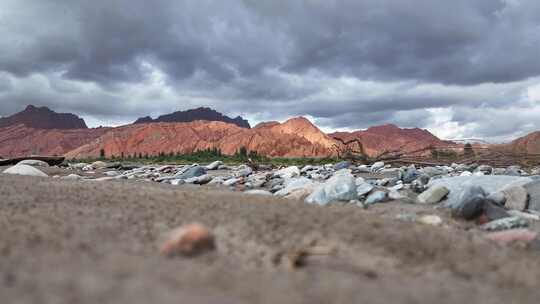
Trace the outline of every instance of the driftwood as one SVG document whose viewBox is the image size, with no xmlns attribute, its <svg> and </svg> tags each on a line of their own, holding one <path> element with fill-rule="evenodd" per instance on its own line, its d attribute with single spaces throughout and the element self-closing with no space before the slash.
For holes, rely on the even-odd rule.
<svg viewBox="0 0 540 304">
<path fill-rule="evenodd" d="M 3 166 L 14 165 L 24 160 L 36 160 L 43 161 L 52 166 L 59 165 L 64 162 L 65 158 L 63 157 L 38 156 L 29 156 L 25 157 L 21 157 L 8 159 L 0 159 L 0 166 Z"/>
</svg>

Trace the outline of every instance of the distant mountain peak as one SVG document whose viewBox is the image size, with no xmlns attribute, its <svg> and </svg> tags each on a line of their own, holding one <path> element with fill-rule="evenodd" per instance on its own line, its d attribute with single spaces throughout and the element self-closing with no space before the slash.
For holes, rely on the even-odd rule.
<svg viewBox="0 0 540 304">
<path fill-rule="evenodd" d="M 23 124 L 29 127 L 37 129 L 87 129 L 87 126 L 84 120 L 73 114 L 69 113 L 57 113 L 46 107 L 37 107 L 33 105 L 28 105 L 24 110 L 9 117 L 0 118 L 0 127 L 6 127 L 14 125 Z"/>
<path fill-rule="evenodd" d="M 134 124 L 148 123 L 165 122 L 190 122 L 198 120 L 215 121 L 219 121 L 227 123 L 231 123 L 243 128 L 250 128 L 250 125 L 248 121 L 239 116 L 234 119 L 224 115 L 221 113 L 208 107 L 198 107 L 200 108 L 191 109 L 184 111 L 179 111 L 164 115 L 162 115 L 155 119 L 153 119 L 149 116 L 143 117 L 136 120 Z"/>
</svg>

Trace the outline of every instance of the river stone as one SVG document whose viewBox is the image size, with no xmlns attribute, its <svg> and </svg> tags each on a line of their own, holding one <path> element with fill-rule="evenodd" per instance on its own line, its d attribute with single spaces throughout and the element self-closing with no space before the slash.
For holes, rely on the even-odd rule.
<svg viewBox="0 0 540 304">
<path fill-rule="evenodd" d="M 215 161 L 206 166 L 206 169 L 209 170 L 216 170 L 220 167 L 219 166 L 223 165 L 223 162 L 218 160 L 216 161 Z"/>
<path fill-rule="evenodd" d="M 420 173 L 414 166 L 411 166 L 406 169 L 402 179 L 404 183 L 411 183 L 416 179 L 419 177 Z"/>
<path fill-rule="evenodd" d="M 102 169 L 107 167 L 108 166 L 107 163 L 106 163 L 102 161 L 96 161 L 91 164 L 91 166 L 95 169 Z"/>
<path fill-rule="evenodd" d="M 343 161 L 341 162 L 340 162 L 334 165 L 334 170 L 339 171 L 337 170 L 345 169 L 349 168 L 351 166 L 351 162 L 349 161 Z"/>
<path fill-rule="evenodd" d="M 441 186 L 440 185 L 436 186 L 433 186 L 428 189 L 422 193 L 418 196 L 418 202 L 422 204 L 435 204 L 439 202 L 445 198 L 448 195 L 449 191 L 445 186 Z"/>
<path fill-rule="evenodd" d="M 483 188 L 488 193 L 499 191 L 512 186 L 517 186 L 526 184 L 532 181 L 532 179 L 525 177 L 502 176 L 485 175 L 487 176 L 468 176 L 446 177 L 437 179 L 433 179 L 429 182 L 428 186 L 441 185 L 449 189 L 450 193 L 448 195 L 447 199 L 444 203 L 444 207 L 454 208 L 458 207 L 460 197 L 467 187 L 472 186 L 478 186 Z"/>
<path fill-rule="evenodd" d="M 182 171 L 174 177 L 177 179 L 184 180 L 200 176 L 206 174 L 206 169 L 203 167 L 197 165 L 189 168 L 186 170 L 182 172 Z"/>
<path fill-rule="evenodd" d="M 522 218 L 513 216 L 511 217 L 504 218 L 489 222 L 479 227 L 482 229 L 488 231 L 498 231 L 511 229 L 518 228 L 524 228 L 528 226 L 528 221 Z"/>
<path fill-rule="evenodd" d="M 489 194 L 487 198 L 496 204 L 502 206 L 504 206 L 506 202 L 506 198 L 504 193 L 501 191 L 496 191 L 498 192 L 493 192 Z"/>
<path fill-rule="evenodd" d="M 255 190 L 248 190 L 244 192 L 245 194 L 256 195 L 270 196 L 274 195 L 270 192 L 265 190 L 257 189 L 253 189 Z"/>
<path fill-rule="evenodd" d="M 487 200 L 484 204 L 484 214 L 487 220 L 487 221 L 491 221 L 511 216 L 504 208 L 500 206 L 495 204 L 491 201 L 488 198 Z"/>
<path fill-rule="evenodd" d="M 454 217 L 463 218 L 467 220 L 471 220 L 476 218 L 482 214 L 484 210 L 485 205 L 487 201 L 485 191 L 481 187 L 477 186 L 471 186 L 469 185 L 461 192 L 458 201 L 456 205 L 452 207 L 452 214 Z"/>
<path fill-rule="evenodd" d="M 209 183 L 212 179 L 212 177 L 210 175 L 206 174 L 204 175 L 203 175 L 191 178 L 185 179 L 185 183 L 188 184 L 194 184 L 203 185 Z"/>
<path fill-rule="evenodd" d="M 516 210 L 509 210 L 508 213 L 511 216 L 515 216 L 529 220 L 534 221 L 540 221 L 540 217 L 539 215 L 525 212 Z"/>
<path fill-rule="evenodd" d="M 444 175 L 448 174 L 448 170 L 447 172 L 445 169 L 437 167 L 426 167 L 419 170 L 424 174 L 425 174 L 430 177 L 438 176 L 440 175 Z"/>
<path fill-rule="evenodd" d="M 273 194 L 279 196 L 285 196 L 296 190 L 309 187 L 314 182 L 309 179 L 304 177 L 299 177 L 301 178 L 292 178 L 284 182 L 285 188 L 282 189 Z"/>
<path fill-rule="evenodd" d="M 492 173 L 493 169 L 491 166 L 487 165 L 479 165 L 481 166 L 477 167 L 475 171 L 479 172 L 483 172 L 484 174 L 488 175 Z"/>
<path fill-rule="evenodd" d="M 337 174 L 333 176 L 323 184 L 316 189 L 313 193 L 306 198 L 305 202 L 312 204 L 326 205 L 332 201 L 349 201 L 357 198 L 357 193 L 356 188 L 355 177 L 349 172 L 345 172 Z"/>
<path fill-rule="evenodd" d="M 299 168 L 296 166 L 292 166 L 279 170 L 274 173 L 274 176 L 278 176 L 282 178 L 287 179 L 298 176 L 300 176 L 301 173 Z"/>
<path fill-rule="evenodd" d="M 242 180 L 239 178 L 232 178 L 227 180 L 222 183 L 225 186 L 232 186 L 236 184 Z"/>
<path fill-rule="evenodd" d="M 515 176 L 520 176 L 521 174 L 521 170 L 519 166 L 510 166 L 505 170 L 504 175 Z"/>
<path fill-rule="evenodd" d="M 253 173 L 253 169 L 252 168 L 248 166 L 243 165 L 238 168 L 239 169 L 235 172 L 235 176 L 240 177 L 246 177 L 252 174 Z"/>
<path fill-rule="evenodd" d="M 48 177 L 48 175 L 41 171 L 31 166 L 22 164 L 18 165 L 13 166 L 3 171 L 4 175 L 5 174 L 24 175 L 27 176 Z"/>
<path fill-rule="evenodd" d="M 66 180 L 79 180 L 83 179 L 83 177 L 79 175 L 75 174 L 69 174 L 69 175 L 61 177 L 61 179 Z"/>
<path fill-rule="evenodd" d="M 27 165 L 35 167 L 49 167 L 49 164 L 43 161 L 30 159 L 26 159 L 28 160 L 23 160 L 17 163 L 17 165 Z"/>
<path fill-rule="evenodd" d="M 372 171 L 370 172 L 376 172 L 383 168 L 384 168 L 385 164 L 384 162 L 380 161 L 381 162 L 376 162 L 373 164 L 372 165 L 370 170 Z"/>
<path fill-rule="evenodd" d="M 522 242 L 529 243 L 537 239 L 539 233 L 526 229 L 511 229 L 509 230 L 500 231 L 496 232 L 492 232 L 485 235 L 486 238 L 496 242 L 500 245 L 507 245 L 514 242 Z"/>
<path fill-rule="evenodd" d="M 420 223 L 428 225 L 438 226 L 442 224 L 443 221 L 442 220 L 439 216 L 435 215 L 426 215 L 424 216 L 420 216 L 422 217 L 418 218 L 417 222 Z"/>
<path fill-rule="evenodd" d="M 363 196 L 369 193 L 374 187 L 373 185 L 366 182 L 365 182 L 358 186 L 357 187 L 357 193 L 358 197 Z"/>
<path fill-rule="evenodd" d="M 521 211 L 526 210 L 528 206 L 529 198 L 527 191 L 523 186 L 516 186 L 507 188 L 501 191 L 505 196 L 506 200 L 505 207 L 509 209 L 517 210 Z"/>
<path fill-rule="evenodd" d="M 365 201 L 365 205 L 370 205 L 386 201 L 388 197 L 387 193 L 384 191 L 379 190 L 375 191 L 368 196 Z"/>
<path fill-rule="evenodd" d="M 529 209 L 536 211 L 540 211 L 540 180 L 537 180 L 532 182 L 525 185 L 524 184 L 524 188 L 527 190 L 529 197 Z"/>
</svg>

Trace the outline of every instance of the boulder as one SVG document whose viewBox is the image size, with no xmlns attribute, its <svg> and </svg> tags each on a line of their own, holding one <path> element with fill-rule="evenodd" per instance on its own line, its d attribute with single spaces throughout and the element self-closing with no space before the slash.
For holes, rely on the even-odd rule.
<svg viewBox="0 0 540 304">
<path fill-rule="evenodd" d="M 17 163 L 17 165 L 27 165 L 35 167 L 49 167 L 49 164 L 43 161 L 38 160 L 26 159 L 28 160 L 23 160 Z"/>
<path fill-rule="evenodd" d="M 4 174 L 24 175 L 26 176 L 47 177 L 48 177 L 48 175 L 41 171 L 31 166 L 22 164 L 18 164 L 18 165 L 13 166 L 3 171 Z"/>
<path fill-rule="evenodd" d="M 370 167 L 371 172 L 376 172 L 384 168 L 385 164 L 384 162 L 380 161 L 381 162 L 375 162 L 373 165 L 372 163 L 371 169 Z"/>
<path fill-rule="evenodd" d="M 288 180 L 285 181 L 284 188 L 274 193 L 274 195 L 279 196 L 285 196 L 296 190 L 305 188 L 310 187 L 313 183 L 314 182 L 309 179 L 304 177 L 301 177 L 297 178 L 292 178 Z"/>
<path fill-rule="evenodd" d="M 223 162 L 218 160 L 219 161 L 215 161 L 205 167 L 208 170 L 216 170 L 220 167 L 219 166 L 223 165 Z"/>
<path fill-rule="evenodd" d="M 336 174 L 319 187 L 310 195 L 306 198 L 305 203 L 325 205 L 333 201 L 348 201 L 356 199 L 357 197 L 355 178 L 350 172 L 344 172 L 342 173 Z"/>
<path fill-rule="evenodd" d="M 275 172 L 274 175 L 274 176 L 278 176 L 281 178 L 288 179 L 293 177 L 300 176 L 301 173 L 299 168 L 296 166 L 289 166 L 291 167 L 284 168 Z"/>
<path fill-rule="evenodd" d="M 518 217 L 517 217 L 511 216 L 513 217 L 508 217 L 489 222 L 479 227 L 482 229 L 488 231 L 496 231 L 507 230 L 517 228 L 524 228 L 528 226 L 528 221 L 525 219 Z"/>
<path fill-rule="evenodd" d="M 445 186 L 440 185 L 436 185 L 429 188 L 418 196 L 418 202 L 422 204 L 434 204 L 438 203 L 442 200 L 448 195 L 449 191 Z"/>
<path fill-rule="evenodd" d="M 529 204 L 528 208 L 535 211 L 540 211 L 540 180 L 536 180 L 524 185 L 524 187 L 526 190 L 529 196 Z"/>
<path fill-rule="evenodd" d="M 485 191 L 481 187 L 477 186 L 467 186 L 460 194 L 457 204 L 452 207 L 452 214 L 454 217 L 463 218 L 466 220 L 471 220 L 476 218 L 480 216 L 484 212 L 484 208 L 487 201 Z"/>
<path fill-rule="evenodd" d="M 370 205 L 382 202 L 385 202 L 388 198 L 388 193 L 384 191 L 380 190 L 379 190 L 372 192 L 366 199 L 364 203 L 366 205 Z"/>
<path fill-rule="evenodd" d="M 485 192 L 490 193 L 500 191 L 508 187 L 523 185 L 532 181 L 532 179 L 525 177 L 501 176 L 485 175 L 487 176 L 468 176 L 446 177 L 431 180 L 428 185 L 429 186 L 439 185 L 444 186 L 450 191 L 444 205 L 445 207 L 454 208 L 458 207 L 460 197 L 467 188 L 471 186 L 478 186 L 485 190 Z"/>
<path fill-rule="evenodd" d="M 179 173 L 175 175 L 175 178 L 180 180 L 184 180 L 200 176 L 205 175 L 207 170 L 203 167 L 197 165 L 181 171 Z"/>
<path fill-rule="evenodd" d="M 366 195 L 373 190 L 374 186 L 372 184 L 365 182 L 357 186 L 357 193 L 358 197 L 360 197 Z"/>
<path fill-rule="evenodd" d="M 505 196 L 505 207 L 509 209 L 517 210 L 522 211 L 527 209 L 529 200 L 529 196 L 526 189 L 522 186 L 515 186 L 506 188 L 501 191 Z"/>
</svg>

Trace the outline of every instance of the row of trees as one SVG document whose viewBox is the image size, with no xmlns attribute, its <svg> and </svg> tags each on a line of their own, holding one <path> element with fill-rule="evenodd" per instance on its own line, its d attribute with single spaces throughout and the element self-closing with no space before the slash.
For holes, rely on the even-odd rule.
<svg viewBox="0 0 540 304">
<path fill-rule="evenodd" d="M 165 158 L 179 158 L 187 156 L 193 157 L 208 158 L 219 158 L 224 156 L 220 148 L 209 148 L 202 150 L 198 150 L 192 153 L 187 154 L 183 154 L 179 152 L 160 152 L 157 154 L 140 153 L 126 154 L 123 152 L 119 155 L 111 155 L 110 158 L 113 159 L 142 159 Z M 245 159 L 249 158 L 253 159 L 257 159 L 261 158 L 257 151 L 249 151 L 244 145 L 231 156 L 234 158 L 240 158 Z M 104 149 L 100 149 L 100 159 L 106 159 L 107 157 Z"/>
</svg>

